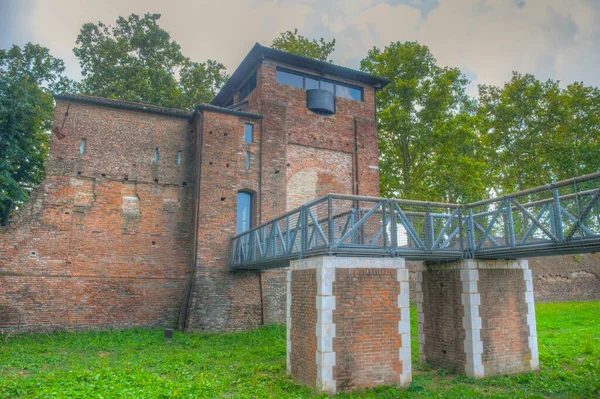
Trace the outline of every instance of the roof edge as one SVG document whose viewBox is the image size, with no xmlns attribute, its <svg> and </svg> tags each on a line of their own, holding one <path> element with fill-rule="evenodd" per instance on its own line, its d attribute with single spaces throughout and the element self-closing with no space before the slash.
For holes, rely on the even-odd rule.
<svg viewBox="0 0 600 399">
<path fill-rule="evenodd" d="M 209 104 L 200 104 L 195 107 L 194 111 L 190 117 L 190 121 L 193 121 L 197 113 L 201 111 L 206 111 L 215 112 L 232 115 L 250 118 L 253 119 L 263 119 L 263 115 L 229 109 Z"/>
<path fill-rule="evenodd" d="M 237 87 L 252 69 L 264 59 L 269 59 L 290 64 L 309 69 L 313 69 L 321 74 L 328 74 L 364 83 L 372 86 L 376 89 L 381 89 L 391 82 L 389 79 L 376 76 L 365 72 L 323 61 L 318 60 L 263 46 L 257 42 L 252 48 L 233 73 L 230 78 L 216 95 L 211 104 L 218 106 L 223 105 L 228 98 L 232 95 Z"/>
<path fill-rule="evenodd" d="M 64 93 L 60 94 L 54 94 L 54 98 L 57 100 L 73 101 L 105 106 L 114 108 L 144 112 L 164 115 L 183 118 L 189 118 L 192 114 L 189 112 L 177 109 L 162 107 L 149 104 L 140 103 L 117 100 L 110 99 L 102 97 L 89 96 L 70 93 Z"/>
</svg>

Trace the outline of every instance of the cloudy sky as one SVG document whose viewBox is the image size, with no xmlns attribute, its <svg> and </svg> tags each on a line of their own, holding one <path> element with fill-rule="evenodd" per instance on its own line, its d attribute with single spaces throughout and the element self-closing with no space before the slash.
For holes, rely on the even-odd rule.
<svg viewBox="0 0 600 399">
<path fill-rule="evenodd" d="M 66 60 L 69 76 L 80 78 L 78 63 L 72 52 L 81 25 L 86 22 L 114 23 L 118 16 L 151 12 L 163 14 L 160 23 L 182 47 L 184 53 L 196 61 L 214 59 L 223 62 L 231 73 L 256 41 L 267 46 L 280 32 L 298 28 L 301 34 L 313 38 L 336 38 L 337 45 L 332 57 L 336 63 L 355 68 L 371 46 L 383 47 L 393 41 L 415 40 L 428 46 L 441 65 L 459 66 L 472 82 L 471 91 L 475 93 L 477 84 L 501 84 L 509 79 L 513 70 L 534 73 L 539 79 L 555 78 L 566 84 L 577 81 L 600 87 L 600 0 L 314 0 L 310 1 L 288 0 L 73 0 L 0 0 L 0 49 L 30 41 L 48 47 L 53 55 Z"/>
</svg>

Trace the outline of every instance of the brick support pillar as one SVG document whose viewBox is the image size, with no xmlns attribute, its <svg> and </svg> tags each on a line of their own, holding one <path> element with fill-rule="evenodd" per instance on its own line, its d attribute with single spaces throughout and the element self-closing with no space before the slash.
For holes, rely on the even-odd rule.
<svg viewBox="0 0 600 399">
<path fill-rule="evenodd" d="M 539 369 L 532 277 L 527 261 L 497 260 L 492 261 L 465 260 L 454 262 L 427 264 L 425 272 L 416 272 L 416 292 L 419 333 L 420 362 L 436 367 L 454 369 L 471 377 L 481 377 L 532 371 Z"/>
<path fill-rule="evenodd" d="M 287 371 L 295 380 L 329 394 L 355 389 L 362 389 L 379 385 L 407 386 L 411 380 L 410 324 L 408 274 L 402 258 L 369 258 L 317 257 L 292 262 L 287 277 Z"/>
</svg>

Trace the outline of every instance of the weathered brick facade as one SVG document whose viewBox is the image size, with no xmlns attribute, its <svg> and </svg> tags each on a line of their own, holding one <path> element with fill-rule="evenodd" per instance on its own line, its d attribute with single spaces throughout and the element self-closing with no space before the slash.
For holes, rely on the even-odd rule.
<svg viewBox="0 0 600 399">
<path fill-rule="evenodd" d="M 438 367 L 465 373 L 469 376 L 478 377 L 533 371 L 539 369 L 532 274 L 526 261 L 490 260 L 465 260 L 454 262 L 427 264 L 424 271 L 416 272 L 416 294 L 419 328 L 420 361 Z"/>
<path fill-rule="evenodd" d="M 314 257 L 309 259 L 293 261 L 288 272 L 288 316 L 287 371 L 295 380 L 331 394 L 341 391 L 370 388 L 380 385 L 407 386 L 412 378 L 408 281 L 408 272 L 404 267 L 404 260 L 399 258 Z"/>
<path fill-rule="evenodd" d="M 188 330 L 235 330 L 255 327 L 264 323 L 285 322 L 285 276 L 280 272 L 230 272 L 228 268 L 230 240 L 236 233 L 237 192 L 244 191 L 253 194 L 253 225 L 261 224 L 305 202 L 331 192 L 379 196 L 378 161 L 374 99 L 376 78 L 326 64 L 304 61 L 297 64 L 282 61 L 280 53 L 257 57 L 265 48 L 255 47 L 222 91 L 233 95 L 233 107 L 227 108 L 216 99 L 213 105 L 201 105 L 192 113 L 152 106 L 76 95 L 57 96 L 47 177 L 9 227 L 0 229 L 0 330 L 82 329 L 139 326 L 170 327 L 185 325 Z M 364 101 L 336 97 L 336 113 L 331 116 L 320 116 L 306 108 L 306 90 L 277 83 L 276 70 L 282 67 L 362 88 Z M 238 92 L 246 79 L 256 74 L 256 86 L 242 102 Z M 253 142 L 244 141 L 244 124 L 253 124 Z"/>
<path fill-rule="evenodd" d="M 81 102 L 69 102 L 58 100 L 55 113 L 56 120 L 47 167 L 47 177 L 11 225 L 0 233 L 0 330 L 84 329 L 138 326 L 169 326 L 177 323 L 189 270 L 192 199 L 192 167 L 193 136 L 186 118 L 129 111 Z M 155 148 L 161 148 L 167 166 L 153 163 Z M 177 150 L 182 150 L 184 162 L 176 166 Z M 80 153 L 81 140 L 86 138 L 84 154 Z"/>
</svg>

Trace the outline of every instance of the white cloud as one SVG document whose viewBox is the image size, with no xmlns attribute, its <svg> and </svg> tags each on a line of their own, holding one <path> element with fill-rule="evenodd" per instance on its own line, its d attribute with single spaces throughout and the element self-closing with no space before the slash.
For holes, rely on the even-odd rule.
<svg viewBox="0 0 600 399">
<path fill-rule="evenodd" d="M 301 34 L 311 37 L 337 38 L 337 48 L 332 58 L 338 63 L 357 68 L 358 62 L 372 46 L 384 47 L 392 41 L 416 40 L 428 46 L 441 65 L 458 66 L 478 83 L 499 85 L 511 78 L 511 70 L 534 73 L 541 79 L 559 79 L 566 83 L 581 79 L 587 84 L 600 85 L 600 77 L 596 71 L 600 58 L 600 7 L 591 0 L 523 0 L 517 1 L 495 0 L 440 0 L 427 2 L 408 0 L 314 0 L 308 1 L 286 0 L 222 0 L 218 1 L 152 0 L 106 0 L 102 1 L 80 0 L 38 0 L 27 20 L 29 39 L 49 47 L 54 55 L 66 60 L 71 76 L 78 76 L 78 63 L 71 51 L 82 23 L 101 21 L 112 24 L 119 15 L 126 16 L 132 13 L 156 12 L 163 14 L 160 23 L 182 47 L 185 54 L 198 62 L 209 58 L 222 61 L 231 73 L 256 41 L 267 45 L 281 32 L 298 27 Z"/>
</svg>

